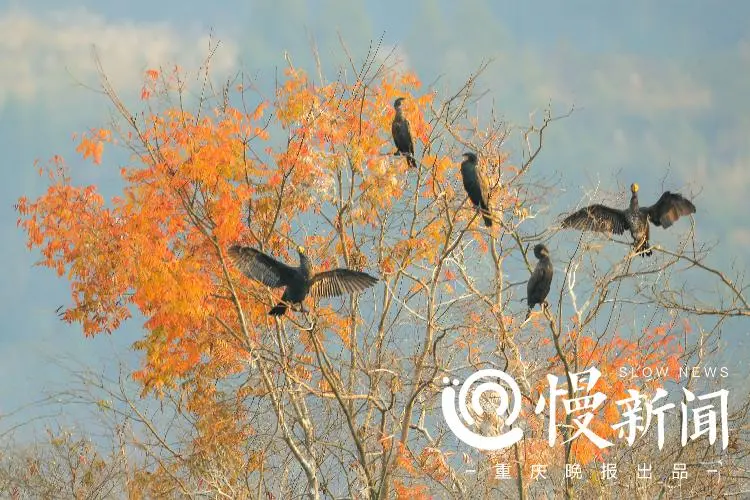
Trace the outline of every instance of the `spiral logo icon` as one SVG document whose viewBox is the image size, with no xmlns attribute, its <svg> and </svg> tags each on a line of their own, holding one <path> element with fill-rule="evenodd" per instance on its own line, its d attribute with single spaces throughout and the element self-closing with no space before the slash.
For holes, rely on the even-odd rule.
<svg viewBox="0 0 750 500">
<path fill-rule="evenodd" d="M 485 436 L 475 433 L 466 426 L 475 425 L 475 420 L 470 413 L 467 403 L 469 390 L 473 390 L 470 399 L 471 410 L 480 417 L 486 412 L 479 399 L 485 394 L 492 393 L 499 403 L 494 411 L 498 417 L 502 418 L 505 427 L 510 427 L 515 421 L 520 413 L 521 407 L 521 397 L 520 388 L 513 378 L 501 370 L 491 369 L 484 369 L 476 372 L 465 380 L 458 393 L 458 406 L 461 417 L 457 414 L 455 406 L 456 391 L 453 386 L 458 386 L 459 380 L 455 379 L 451 382 L 449 378 L 443 378 L 443 383 L 447 386 L 442 389 L 441 404 L 444 417 L 451 431 L 463 442 L 475 448 L 483 450 L 496 450 L 508 447 L 519 441 L 523 436 L 523 431 L 519 428 L 512 428 L 504 434 L 493 436 Z M 472 384 L 480 379 L 488 379 L 476 386 L 472 389 Z"/>
</svg>

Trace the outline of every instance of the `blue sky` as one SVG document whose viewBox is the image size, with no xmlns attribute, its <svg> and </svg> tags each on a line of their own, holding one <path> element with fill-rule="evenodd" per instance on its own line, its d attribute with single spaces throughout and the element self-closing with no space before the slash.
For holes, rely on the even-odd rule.
<svg viewBox="0 0 750 500">
<path fill-rule="evenodd" d="M 63 154 L 81 182 L 96 182 L 106 194 L 117 188 L 118 156 L 104 156 L 111 162 L 96 168 L 78 161 L 70 135 L 109 122 L 105 100 L 79 84 L 97 82 L 89 50 L 94 43 L 115 86 L 128 96 L 138 92 L 144 69 L 177 62 L 187 69 L 196 69 L 206 54 L 210 30 L 223 44 L 213 61 L 214 74 L 220 75 L 243 69 L 269 89 L 286 50 L 298 66 L 311 67 L 310 40 L 314 39 L 329 69 L 343 61 L 337 34 L 341 33 L 355 57 L 363 57 L 369 42 L 381 36 L 426 83 L 440 76 L 443 89 L 459 84 L 484 59 L 495 59 L 479 84 L 490 92 L 495 104 L 511 121 L 525 125 L 530 112 L 550 105 L 559 113 L 575 105 L 575 114 L 553 130 L 536 168 L 539 176 L 559 176 L 564 194 L 562 202 L 574 203 L 599 181 L 606 190 L 618 190 L 638 180 L 644 202 L 649 202 L 665 188 L 695 195 L 699 239 L 719 242 L 715 261 L 745 269 L 750 261 L 750 199 L 750 99 L 750 3 L 738 0 L 720 3 L 671 1 L 592 2 L 576 1 L 375 2 L 303 1 L 255 2 L 232 0 L 217 3 L 182 0 L 113 2 L 87 1 L 20 0 L 0 3 L 0 163 L 5 181 L 0 185 L 3 279 L 0 290 L 3 324 L 0 345 L 0 412 L 8 411 L 66 383 L 68 376 L 53 360 L 67 357 L 105 366 L 118 356 L 134 364 L 138 358 L 127 347 L 141 335 L 140 324 L 132 322 L 114 335 L 85 340 L 78 329 L 58 322 L 53 311 L 69 301 L 66 283 L 47 270 L 32 267 L 37 256 L 27 251 L 12 206 L 19 195 L 38 196 L 46 186 L 36 173 L 33 160 Z M 734 323 L 747 337 L 747 323 Z"/>
</svg>

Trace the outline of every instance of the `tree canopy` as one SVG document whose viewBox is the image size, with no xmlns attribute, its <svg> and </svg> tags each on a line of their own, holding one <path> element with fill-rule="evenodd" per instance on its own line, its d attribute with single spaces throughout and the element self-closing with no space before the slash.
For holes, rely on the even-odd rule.
<svg viewBox="0 0 750 500">
<path fill-rule="evenodd" d="M 109 148 L 126 148 L 131 160 L 121 167 L 122 194 L 105 200 L 96 185 L 78 186 L 64 160 L 56 156 L 39 173 L 49 176 L 49 189 L 36 199 L 19 198 L 19 223 L 43 265 L 70 282 L 71 304 L 62 311 L 62 320 L 80 324 L 84 335 L 115 334 L 124 321 L 143 320 L 143 337 L 133 345 L 142 353 L 142 365 L 132 374 L 145 398 L 157 398 L 173 408 L 175 417 L 166 422 L 133 415 L 138 401 L 120 395 L 117 422 L 145 427 L 149 442 L 126 477 L 130 495 L 259 497 L 410 498 L 553 494 L 587 497 L 619 491 L 653 496 L 671 487 L 665 481 L 609 483 L 595 478 L 603 461 L 633 466 L 648 459 L 663 466 L 679 451 L 688 460 L 724 454 L 703 440 L 681 448 L 678 437 L 668 452 L 655 449 L 654 439 L 602 450 L 584 437 L 562 445 L 571 435 L 571 417 L 558 409 L 558 446 L 549 447 L 545 416 L 534 413 L 534 405 L 547 388 L 547 373 L 558 374 L 569 396 L 574 391 L 569 374 L 597 366 L 602 375 L 595 389 L 609 397 L 589 428 L 607 440 L 617 441 L 621 411 L 613 402 L 629 397 L 631 387 L 652 396 L 659 386 L 691 386 L 692 378 L 679 377 L 681 365 L 701 365 L 706 345 L 716 345 L 723 320 L 749 312 L 739 284 L 703 263 L 706 253 L 688 224 L 672 230 L 682 236 L 676 248 L 657 247 L 654 262 L 636 264 L 628 255 L 612 258 L 595 243 L 602 237 L 557 233 L 555 215 L 547 211 L 558 188 L 535 167 L 545 136 L 566 122 L 549 111 L 526 127 L 503 122 L 477 89 L 484 65 L 459 88 L 441 93 L 372 51 L 359 66 L 350 61 L 332 82 L 287 63 L 272 95 L 266 96 L 241 74 L 217 84 L 206 69 L 197 92 L 180 69 L 150 69 L 145 74 L 140 104 L 126 104 L 102 73 L 102 88 L 119 116 L 109 125 L 79 135 L 77 152 L 100 168 L 116 168 L 106 160 Z M 446 427 L 440 410 L 441 381 L 484 368 L 499 368 L 518 380 L 523 398 L 524 440 L 507 449 L 479 454 L 459 442 Z M 280 294 L 243 275 L 226 253 L 235 243 L 255 247 L 286 262 L 295 262 L 297 245 L 304 245 L 317 272 L 338 267 L 369 271 L 381 279 L 375 287 L 355 296 L 308 301 L 310 313 L 289 312 L 283 319 L 267 316 Z M 525 285 L 534 264 L 530 248 L 545 241 L 556 269 L 547 309 L 526 320 Z M 474 150 L 488 179 L 493 225 L 486 228 L 463 188 L 460 173 L 461 153 Z M 414 140 L 417 169 L 394 153 L 391 125 L 398 96 Z M 712 279 L 726 301 L 694 301 L 684 288 L 687 279 Z M 740 480 L 745 447 L 736 433 L 721 488 L 730 489 Z M 620 375 L 630 367 L 669 367 L 667 376 L 631 380 Z M 565 465 L 582 465 L 586 479 L 574 489 Z M 530 481 L 533 464 L 548 463 L 548 483 Z M 487 415 L 476 424 L 492 434 L 503 424 Z M 690 482 L 695 491 L 719 491 L 701 477 Z M 731 409 L 734 429 L 746 418 L 746 406 Z M 495 479 L 497 464 L 510 464 L 510 481 Z M 185 425 L 176 443 L 165 438 L 177 421 Z M 704 333 L 705 317 L 715 322 Z"/>
</svg>

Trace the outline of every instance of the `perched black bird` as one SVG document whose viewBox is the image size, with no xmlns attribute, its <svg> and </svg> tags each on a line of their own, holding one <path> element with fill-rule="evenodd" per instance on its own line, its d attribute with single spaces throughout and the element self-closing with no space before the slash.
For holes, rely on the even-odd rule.
<svg viewBox="0 0 750 500">
<path fill-rule="evenodd" d="M 545 245 L 539 243 L 534 248 L 534 254 L 537 258 L 538 262 L 527 283 L 527 298 L 528 308 L 527 319 L 531 314 L 533 309 L 537 303 L 543 308 L 548 305 L 546 299 L 551 287 L 551 283 L 553 275 L 553 267 L 549 257 L 549 252 Z"/>
<path fill-rule="evenodd" d="M 415 168 L 417 167 L 416 161 L 414 157 L 414 145 L 410 130 L 410 126 L 408 121 L 404 116 L 401 108 L 402 102 L 405 98 L 399 97 L 394 101 L 395 115 L 392 124 L 392 136 L 397 149 L 397 154 L 406 156 L 409 166 Z"/>
<path fill-rule="evenodd" d="M 487 180 L 478 163 L 476 154 L 471 152 L 463 153 L 464 160 L 461 165 L 461 174 L 464 187 L 468 195 L 474 206 L 480 210 L 486 226 L 491 228 L 492 224 L 489 203 L 489 190 Z"/>
<path fill-rule="evenodd" d="M 668 228 L 682 216 L 695 213 L 696 209 L 692 202 L 686 199 L 680 194 L 667 191 L 663 193 L 659 199 L 654 205 L 647 207 L 639 207 L 637 192 L 640 187 L 635 183 L 630 186 L 632 194 L 629 208 L 623 210 L 611 208 L 600 204 L 591 205 L 583 208 L 565 218 L 562 222 L 562 227 L 578 229 L 584 231 L 596 231 L 611 234 L 623 234 L 626 229 L 630 231 L 633 238 L 633 247 L 636 253 L 641 253 L 642 257 L 653 255 L 649 243 L 650 230 L 649 221 L 656 226 Z"/>
<path fill-rule="evenodd" d="M 299 304 L 302 310 L 302 302 L 310 292 L 315 297 L 328 297 L 337 296 L 347 293 L 354 293 L 362 291 L 376 284 L 378 280 L 366 273 L 347 269 L 336 269 L 313 274 L 311 265 L 306 255 L 303 247 L 297 247 L 300 263 L 299 267 L 291 267 L 254 248 L 234 245 L 228 249 L 228 255 L 234 263 L 245 275 L 270 287 L 286 287 L 280 302 L 268 312 L 272 315 L 279 316 L 284 314 L 289 304 Z"/>
</svg>

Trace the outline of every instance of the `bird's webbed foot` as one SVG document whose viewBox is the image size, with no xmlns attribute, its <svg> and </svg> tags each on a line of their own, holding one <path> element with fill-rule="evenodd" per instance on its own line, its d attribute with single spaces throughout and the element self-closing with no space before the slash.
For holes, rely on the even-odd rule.
<svg viewBox="0 0 750 500">
<path fill-rule="evenodd" d="M 312 331 L 315 327 L 315 322 L 310 316 L 310 315 L 309 311 L 308 311 L 303 308 L 301 308 L 301 312 L 303 313 L 305 320 L 308 326 L 304 328 L 302 328 L 302 330 L 307 331 Z"/>
</svg>

